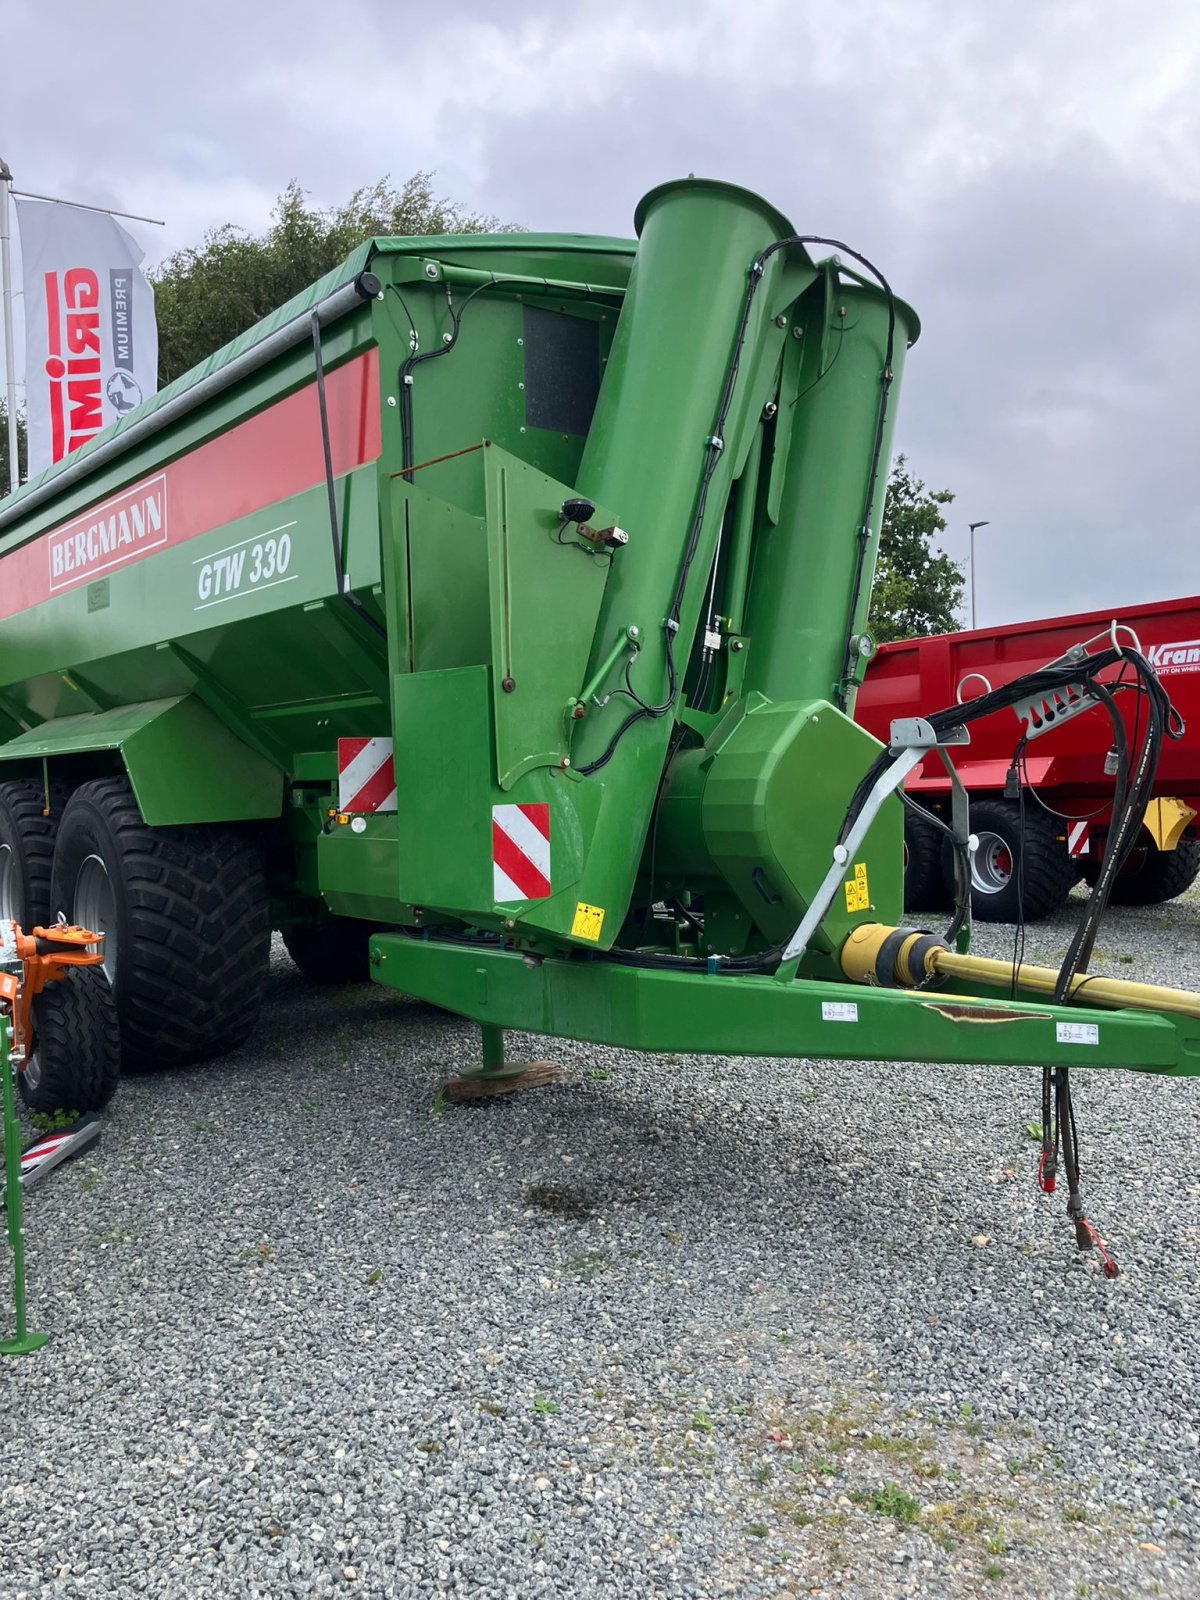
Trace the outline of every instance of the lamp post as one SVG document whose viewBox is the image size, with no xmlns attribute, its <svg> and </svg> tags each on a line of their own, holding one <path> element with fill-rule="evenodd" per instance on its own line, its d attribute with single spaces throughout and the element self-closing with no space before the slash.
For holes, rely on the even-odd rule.
<svg viewBox="0 0 1200 1600">
<path fill-rule="evenodd" d="M 976 624 L 976 596 L 975 573 L 975 534 L 977 529 L 991 525 L 987 520 L 981 520 L 969 524 L 970 539 L 970 609 L 971 627 L 974 631 Z"/>
</svg>

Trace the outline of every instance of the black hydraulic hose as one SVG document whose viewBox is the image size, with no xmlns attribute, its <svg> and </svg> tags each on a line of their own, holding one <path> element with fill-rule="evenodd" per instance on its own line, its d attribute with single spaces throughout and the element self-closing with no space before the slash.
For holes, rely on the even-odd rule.
<svg viewBox="0 0 1200 1600">
<path fill-rule="evenodd" d="M 641 719 L 663 717 L 675 707 L 679 685 L 674 646 L 688 578 L 698 546 L 711 485 L 724 445 L 724 433 L 733 400 L 755 297 L 763 280 L 767 263 L 778 251 L 798 245 L 816 244 L 841 250 L 857 261 L 876 277 L 887 299 L 889 316 L 888 335 L 867 498 L 859 532 L 859 548 L 843 672 L 844 680 L 850 671 L 853 619 L 861 592 L 871 509 L 877 483 L 886 421 L 888 397 L 893 379 L 892 364 L 896 316 L 894 295 L 884 276 L 865 256 L 839 241 L 821 236 L 792 235 L 772 242 L 751 264 L 734 345 L 717 408 L 696 503 L 671 604 L 664 622 L 667 681 L 667 697 L 658 705 L 646 705 L 625 718 L 598 759 L 576 769 L 581 776 L 591 775 L 608 763 L 626 732 Z M 845 690 L 838 694 L 844 710 Z"/>
<path fill-rule="evenodd" d="M 324 466 L 334 567 L 338 597 L 380 638 L 386 640 L 388 631 L 363 606 L 359 599 L 347 588 L 343 563 L 342 542 L 332 455 L 321 336 L 321 324 L 318 314 L 314 311 L 311 322 L 318 402 L 324 460 Z"/>
</svg>

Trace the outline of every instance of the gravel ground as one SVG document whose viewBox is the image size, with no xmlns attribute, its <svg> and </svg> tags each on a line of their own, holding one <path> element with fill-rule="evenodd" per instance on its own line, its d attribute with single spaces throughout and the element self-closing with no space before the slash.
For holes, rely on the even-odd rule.
<svg viewBox="0 0 1200 1600">
<path fill-rule="evenodd" d="M 444 1107 L 437 1085 L 476 1050 L 469 1026 L 378 990 L 309 988 L 278 952 L 265 1026 L 241 1052 L 200 1071 L 126 1081 L 98 1150 L 50 1177 L 28 1202 L 32 1322 L 55 1333 L 43 1353 L 0 1365 L 6 1400 L 0 1455 L 0 1597 L 475 1596 L 479 1600 L 663 1596 L 1197 1596 L 1200 1592 L 1200 1376 L 1194 1354 L 1200 1263 L 1199 1085 L 1118 1073 L 1078 1075 L 1088 1208 L 1123 1266 L 1116 1283 L 1075 1250 L 1061 1201 L 1034 1191 L 1036 1072 L 658 1056 L 555 1045 L 567 1082 L 481 1107 Z M 1200 895 L 1164 907 L 1110 914 L 1096 968 L 1183 986 L 1200 980 Z M 1067 942 L 1068 916 L 1029 931 L 1027 957 L 1053 960 Z M 981 929 L 977 948 L 1003 954 L 1012 932 Z"/>
</svg>

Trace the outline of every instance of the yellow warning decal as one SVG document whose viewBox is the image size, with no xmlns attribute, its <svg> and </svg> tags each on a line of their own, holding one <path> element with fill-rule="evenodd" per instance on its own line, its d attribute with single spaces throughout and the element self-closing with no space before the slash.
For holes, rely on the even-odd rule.
<svg viewBox="0 0 1200 1600">
<path fill-rule="evenodd" d="M 582 902 L 578 902 L 571 929 L 572 936 L 589 940 L 594 942 L 600 939 L 605 913 L 605 909 Z"/>
<path fill-rule="evenodd" d="M 855 864 L 853 877 L 845 882 L 844 886 L 847 911 L 851 913 L 868 910 L 870 906 L 870 899 L 866 863 Z"/>
</svg>

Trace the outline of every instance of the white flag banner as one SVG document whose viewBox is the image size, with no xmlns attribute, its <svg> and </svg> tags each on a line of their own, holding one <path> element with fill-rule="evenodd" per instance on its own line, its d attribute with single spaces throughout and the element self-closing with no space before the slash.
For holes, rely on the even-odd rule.
<svg viewBox="0 0 1200 1600">
<path fill-rule="evenodd" d="M 135 240 L 111 216 L 66 205 L 16 199 L 22 253 L 26 347 L 26 395 L 30 478 L 87 441 L 157 391 L 157 335 L 152 288 L 140 269 L 143 253 Z"/>
</svg>

